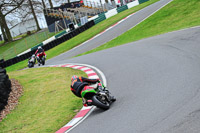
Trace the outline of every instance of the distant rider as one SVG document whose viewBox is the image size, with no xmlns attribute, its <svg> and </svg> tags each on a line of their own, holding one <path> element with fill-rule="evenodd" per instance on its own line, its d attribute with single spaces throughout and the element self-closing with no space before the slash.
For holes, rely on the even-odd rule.
<svg viewBox="0 0 200 133">
<path fill-rule="evenodd" d="M 90 79 L 83 77 L 79 77 L 75 75 L 73 75 L 71 79 L 71 90 L 76 96 L 81 97 L 81 92 L 84 88 L 85 89 L 89 87 L 89 85 L 94 84 L 96 84 L 100 82 L 100 80 L 98 79 Z M 115 101 L 116 100 L 114 96 L 111 96 L 111 101 Z"/>
<path fill-rule="evenodd" d="M 46 58 L 46 53 L 44 52 L 44 48 L 43 50 L 41 46 L 40 45 L 35 53 L 38 63 L 39 66 L 40 64 L 40 62 L 39 61 L 41 57 L 45 56 L 45 60 Z"/>
</svg>

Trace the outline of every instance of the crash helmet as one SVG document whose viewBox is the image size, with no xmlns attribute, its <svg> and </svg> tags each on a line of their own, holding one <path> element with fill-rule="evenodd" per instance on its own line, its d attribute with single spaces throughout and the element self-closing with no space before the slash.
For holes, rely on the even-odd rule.
<svg viewBox="0 0 200 133">
<path fill-rule="evenodd" d="M 40 46 L 39 45 L 38 50 L 43 48 Z"/>
<path fill-rule="evenodd" d="M 71 81 L 72 81 L 78 78 L 76 75 L 73 75 L 71 79 Z"/>
</svg>

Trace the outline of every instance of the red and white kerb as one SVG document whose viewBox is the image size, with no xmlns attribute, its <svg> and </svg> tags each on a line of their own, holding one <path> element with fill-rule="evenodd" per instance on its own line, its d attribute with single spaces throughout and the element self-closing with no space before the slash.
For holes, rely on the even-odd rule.
<svg viewBox="0 0 200 133">
<path fill-rule="evenodd" d="M 85 107 L 83 106 L 79 113 L 68 123 L 57 131 L 56 133 L 63 133 L 68 131 L 66 130 L 68 130 L 77 123 L 85 116 L 86 116 L 89 111 L 93 108 L 93 106 Z M 88 76 L 89 79 L 99 79 L 99 78 L 95 71 L 92 69 L 85 66 L 74 65 L 70 64 L 67 64 L 63 65 L 55 65 L 50 67 L 67 67 L 80 70 L 85 72 Z"/>
</svg>

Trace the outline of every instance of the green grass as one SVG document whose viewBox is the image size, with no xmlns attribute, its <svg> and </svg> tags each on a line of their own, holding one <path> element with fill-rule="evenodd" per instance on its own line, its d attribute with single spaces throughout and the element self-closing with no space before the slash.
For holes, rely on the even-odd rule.
<svg viewBox="0 0 200 133">
<path fill-rule="evenodd" d="M 18 106 L 9 114 L 7 116 L 0 124 L 0 133 L 52 133 L 57 131 L 74 117 L 77 112 L 82 106 L 82 100 L 74 95 L 72 93 L 70 89 L 70 84 L 71 76 L 75 74 L 79 76 L 83 76 L 87 77 L 85 73 L 81 71 L 68 68 L 39 68 L 35 69 L 29 69 L 25 70 L 12 72 L 8 73 L 9 76 L 18 80 L 23 87 L 23 95 L 20 97 Z"/>
<path fill-rule="evenodd" d="M 86 41 L 99 33 L 103 31 L 107 28 L 124 18 L 129 15 L 145 7 L 158 1 L 160 0 L 151 0 L 149 1 L 144 3 L 130 9 L 124 11 L 112 17 L 101 22 L 87 30 L 73 38 L 59 45 L 54 48 L 49 50 L 46 52 L 47 56 L 47 60 L 48 59 L 52 58 L 62 53 L 67 51 L 80 44 Z M 26 60 L 6 68 L 8 72 L 9 71 L 13 71 L 17 70 L 22 69 L 27 66 L 27 60 Z"/>
<path fill-rule="evenodd" d="M 26 67 L 29 67 L 27 66 L 28 64 L 28 59 L 23 61 L 22 61 L 11 66 L 7 67 L 6 68 L 7 71 L 9 72 L 18 70 L 23 69 Z"/>
<path fill-rule="evenodd" d="M 109 48 L 128 43 L 139 40 L 145 38 L 165 33 L 186 28 L 200 25 L 200 8 L 199 10 L 200 5 L 200 1 L 198 0 L 175 0 L 169 4 L 159 11 L 135 27 L 116 38 L 110 41 L 103 45 L 99 46 L 99 47 L 92 50 L 79 55 L 78 56 L 91 53 L 94 52 Z"/>
<path fill-rule="evenodd" d="M 0 47 L 4 42 L 5 41 L 0 41 Z"/>
<path fill-rule="evenodd" d="M 10 43 L 8 43 L 2 46 L 0 46 L 0 59 L 4 58 L 2 59 L 6 60 L 12 58 L 28 49 L 35 46 L 36 45 L 47 39 L 52 36 L 56 34 L 55 33 L 51 33 L 47 31 L 38 33 L 28 36 L 16 41 L 14 41 Z"/>
</svg>

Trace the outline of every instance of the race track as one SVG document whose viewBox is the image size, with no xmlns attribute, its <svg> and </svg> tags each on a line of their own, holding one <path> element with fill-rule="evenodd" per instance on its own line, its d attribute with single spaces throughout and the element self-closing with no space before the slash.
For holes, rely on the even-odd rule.
<svg viewBox="0 0 200 133">
<path fill-rule="evenodd" d="M 192 28 L 169 33 L 145 39 L 94 53 L 75 58 L 68 59 L 73 56 L 68 52 L 47 61 L 47 65 L 52 65 L 68 63 L 78 63 L 89 64 L 99 68 L 106 75 L 109 90 L 117 97 L 117 101 L 113 104 L 109 110 L 103 111 L 99 109 L 95 109 L 83 122 L 71 131 L 73 133 L 83 132 L 92 133 L 115 133 L 163 133 L 196 133 L 200 132 L 200 92 L 199 94 L 200 86 L 200 37 L 200 27 Z M 79 47 L 76 54 L 80 52 Z M 104 37 L 104 33 L 103 35 L 98 37 Z M 123 22 L 118 27 L 122 26 Z M 163 2 L 164 0 L 159 1 Z"/>
<path fill-rule="evenodd" d="M 190 132 L 194 133 L 200 131 L 200 118 L 199 120 L 200 112 L 200 96 L 199 92 L 200 86 L 200 43 L 200 27 L 174 32 L 142 40 L 121 46 L 94 53 L 76 58 L 61 61 L 58 63 L 65 63 L 69 62 L 90 64 L 97 67 L 104 72 L 108 83 L 108 87 L 117 98 L 117 100 L 108 111 L 102 111 L 97 109 L 82 123 L 70 132 L 76 133 L 81 131 L 90 133 L 92 132 L 99 133 L 103 131 L 106 133 L 115 132 L 119 133 L 124 132 L 137 133 L 146 132 L 144 133 L 169 132 L 177 133 Z"/>
</svg>

